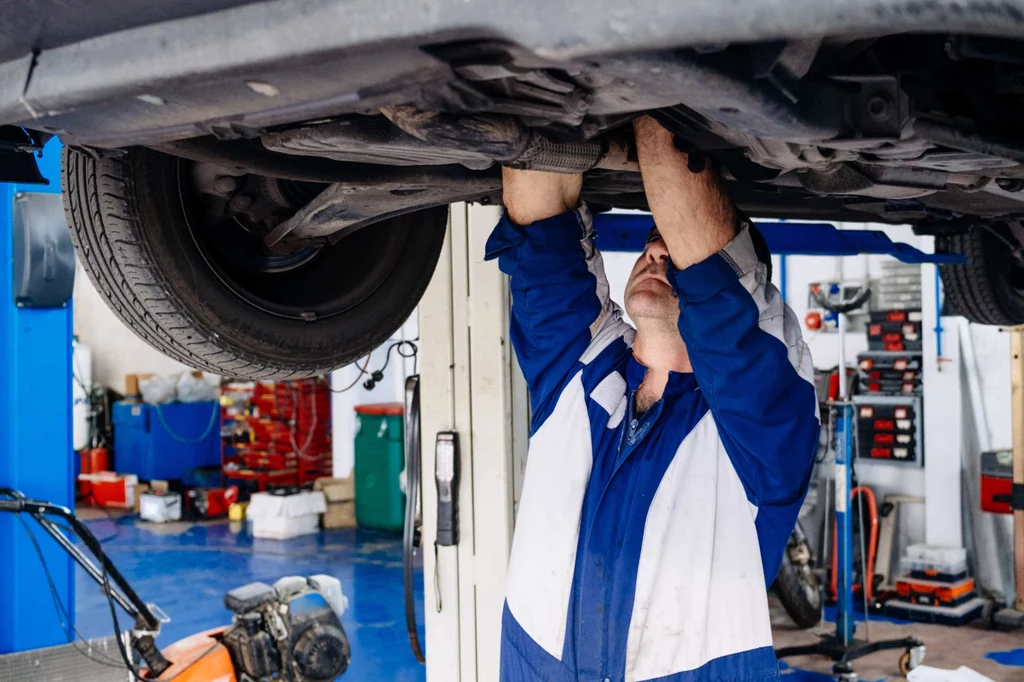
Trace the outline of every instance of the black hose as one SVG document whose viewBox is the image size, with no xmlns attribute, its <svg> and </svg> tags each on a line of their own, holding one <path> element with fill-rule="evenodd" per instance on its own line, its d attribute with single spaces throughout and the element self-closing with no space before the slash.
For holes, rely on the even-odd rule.
<svg viewBox="0 0 1024 682">
<path fill-rule="evenodd" d="M 407 378 L 405 386 L 405 407 L 404 416 L 406 479 L 407 488 L 405 518 L 403 537 L 403 570 L 406 625 L 411 648 L 417 661 L 425 664 L 425 656 L 419 638 L 415 609 L 413 559 L 415 550 L 416 515 L 420 492 L 420 428 L 419 375 L 414 375 Z"/>
</svg>

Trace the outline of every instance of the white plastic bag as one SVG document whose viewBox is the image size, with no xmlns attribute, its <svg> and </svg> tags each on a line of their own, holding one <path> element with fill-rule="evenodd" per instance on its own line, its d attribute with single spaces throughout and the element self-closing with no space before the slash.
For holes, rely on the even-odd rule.
<svg viewBox="0 0 1024 682">
<path fill-rule="evenodd" d="M 994 680 L 963 665 L 956 670 L 945 670 L 922 665 L 909 672 L 906 678 L 911 682 L 995 682 Z"/>
<path fill-rule="evenodd" d="M 178 380 L 176 389 L 177 399 L 181 402 L 188 402 L 186 403 L 209 401 L 217 399 L 217 389 L 202 378 L 193 376 L 191 373 L 183 373 Z"/>
<path fill-rule="evenodd" d="M 171 379 L 167 377 L 159 375 L 139 380 L 139 388 L 143 401 L 150 404 L 161 404 L 170 402 L 174 400 L 176 395 L 175 386 Z"/>
</svg>

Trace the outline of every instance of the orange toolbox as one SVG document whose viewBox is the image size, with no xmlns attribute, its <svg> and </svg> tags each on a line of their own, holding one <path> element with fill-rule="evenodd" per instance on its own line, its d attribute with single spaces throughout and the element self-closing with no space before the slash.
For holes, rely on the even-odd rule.
<svg viewBox="0 0 1024 682">
<path fill-rule="evenodd" d="M 898 593 L 904 600 L 912 603 L 931 606 L 955 607 L 968 601 L 975 596 L 975 578 L 967 577 L 952 583 L 939 581 L 924 580 L 908 577 L 898 578 L 895 585 Z"/>
</svg>

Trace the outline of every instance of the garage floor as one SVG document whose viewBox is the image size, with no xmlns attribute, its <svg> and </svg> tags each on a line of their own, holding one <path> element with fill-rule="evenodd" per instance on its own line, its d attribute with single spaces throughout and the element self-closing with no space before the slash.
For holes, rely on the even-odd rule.
<svg viewBox="0 0 1024 682">
<path fill-rule="evenodd" d="M 144 601 L 157 603 L 173 620 L 164 626 L 157 643 L 162 647 L 191 634 L 230 622 L 231 613 L 222 605 L 225 592 L 255 580 L 271 584 L 282 576 L 327 573 L 340 579 L 350 605 L 342 620 L 351 643 L 353 658 L 344 680 L 415 682 L 425 680 L 422 666 L 414 659 L 408 645 L 402 588 L 401 546 L 397 537 L 352 529 L 338 530 L 284 541 L 255 539 L 245 531 L 233 531 L 227 522 L 153 524 L 137 522 L 133 516 L 86 521 L 111 558 Z M 111 635 L 112 627 L 108 604 L 92 580 L 79 568 L 76 580 L 77 628 L 85 638 Z M 418 620 L 422 627 L 422 589 L 417 590 Z M 96 516 L 100 510 L 79 510 L 79 516 Z M 422 585 L 422 566 L 418 567 L 417 585 Z"/>
<path fill-rule="evenodd" d="M 352 642 L 353 659 L 349 671 L 342 679 L 354 682 L 412 682 L 424 680 L 424 672 L 409 650 L 405 633 L 400 542 L 394 537 L 356 530 L 341 530 L 284 541 L 258 540 L 224 522 L 199 524 L 180 523 L 161 525 L 139 523 L 131 516 L 108 518 L 96 509 L 81 512 L 114 561 L 144 599 L 159 604 L 173 620 L 165 626 L 158 642 L 162 647 L 187 635 L 228 622 L 231 614 L 221 605 L 224 593 L 233 588 L 255 580 L 271 583 L 281 576 L 328 573 L 341 579 L 351 607 L 342 620 Z M 1024 681 L 1024 633 L 996 633 L 972 627 L 958 628 L 889 622 L 871 622 L 872 639 L 915 635 L 924 640 L 928 649 L 926 664 L 953 669 L 965 664 L 999 682 Z M 78 572 L 76 601 L 78 630 L 86 637 L 107 636 L 112 630 L 107 602 L 82 570 Z M 783 664 L 784 682 L 829 682 L 830 661 L 805 657 L 791 659 Z M 817 634 L 834 628 L 827 623 L 812 631 L 796 630 L 773 597 L 772 610 L 776 646 L 814 642 Z M 882 652 L 862 659 L 856 667 L 862 681 L 901 680 L 896 671 L 898 652 Z M 419 620 L 422 624 L 422 591 L 417 591 Z"/>
<path fill-rule="evenodd" d="M 924 664 L 932 667 L 955 670 L 961 666 L 966 666 L 999 682 L 1021 682 L 1024 678 L 1024 632 L 1006 633 L 989 631 L 975 624 L 956 628 L 873 618 L 869 624 L 871 640 L 878 640 L 916 636 L 924 642 L 927 650 Z M 834 608 L 827 608 L 823 623 L 811 630 L 797 630 L 777 601 L 773 596 L 771 601 L 775 647 L 815 643 L 818 634 L 835 632 Z M 896 671 L 901 650 L 876 653 L 858 660 L 854 666 L 862 682 L 901 680 L 906 679 Z M 833 678 L 827 674 L 831 669 L 832 662 L 819 657 L 794 657 L 782 662 L 785 682 L 828 682 Z M 857 638 L 864 638 L 864 626 L 858 624 Z"/>
</svg>

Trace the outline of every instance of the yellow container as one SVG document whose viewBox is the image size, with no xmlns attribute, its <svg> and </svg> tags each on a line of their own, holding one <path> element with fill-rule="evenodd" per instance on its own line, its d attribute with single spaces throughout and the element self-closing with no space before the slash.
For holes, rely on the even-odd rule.
<svg viewBox="0 0 1024 682">
<path fill-rule="evenodd" d="M 236 503 L 233 503 L 229 506 L 228 517 L 230 521 L 243 521 L 246 517 L 246 512 L 248 504 L 247 502 L 240 502 Z"/>
</svg>

